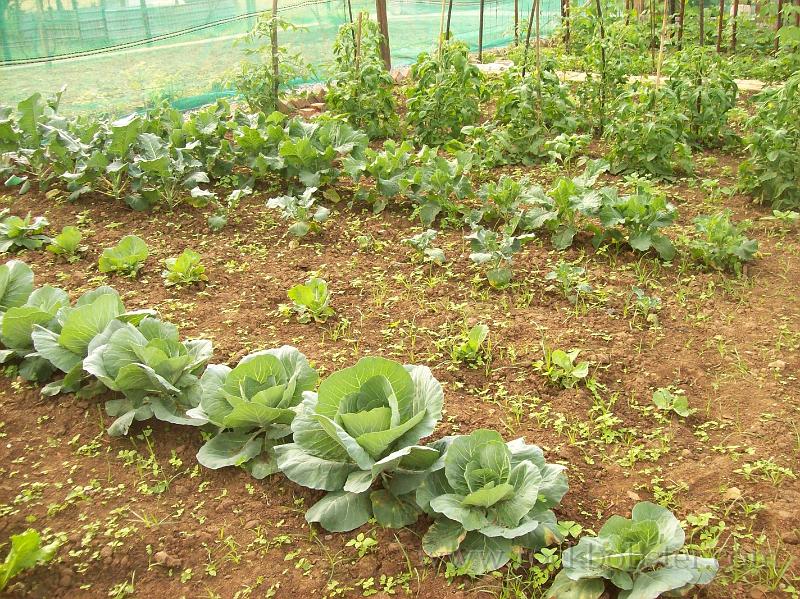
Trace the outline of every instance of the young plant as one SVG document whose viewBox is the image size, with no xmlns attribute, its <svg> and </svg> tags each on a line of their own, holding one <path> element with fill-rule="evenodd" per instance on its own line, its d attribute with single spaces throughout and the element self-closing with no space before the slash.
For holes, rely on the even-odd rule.
<svg viewBox="0 0 800 599">
<path fill-rule="evenodd" d="M 11 535 L 11 545 L 3 563 L 0 563 L 0 591 L 4 590 L 12 579 L 21 572 L 52 560 L 61 544 L 57 540 L 42 547 L 40 533 L 32 528 L 16 535 Z"/>
<path fill-rule="evenodd" d="M 552 508 L 558 505 L 568 488 L 563 466 L 547 463 L 540 447 L 526 444 L 522 438 L 506 444 L 497 431 L 479 429 L 467 436 L 448 437 L 433 444 L 433 449 L 446 450 L 443 468 L 434 471 L 417 490 L 416 497 L 418 505 L 435 520 L 422 538 L 424 552 L 431 557 L 449 557 L 456 566 L 473 575 L 480 575 L 498 569 L 520 554 L 523 549 L 538 550 L 562 539 Z"/>
<path fill-rule="evenodd" d="M 42 232 L 49 225 L 49 221 L 43 217 L 32 218 L 30 212 L 23 218 L 9 214 L 9 209 L 2 209 L 0 213 L 0 253 L 4 253 L 10 250 L 37 249 L 52 240 Z"/>
<path fill-rule="evenodd" d="M 587 379 L 590 365 L 588 361 L 575 362 L 581 350 L 575 349 L 568 352 L 559 349 L 553 350 L 543 345 L 543 359 L 533 363 L 533 367 L 552 382 L 566 389 L 572 388 L 578 383 Z"/>
<path fill-rule="evenodd" d="M 256 352 L 245 357 L 232 369 L 225 365 L 209 365 L 201 378 L 202 394 L 199 407 L 189 412 L 191 416 L 216 426 L 216 434 L 203 445 L 197 455 L 198 462 L 207 468 L 216 469 L 232 466 L 243 466 L 255 478 L 260 479 L 278 470 L 272 447 L 291 434 L 291 424 L 304 393 L 313 390 L 318 380 L 317 372 L 310 367 L 304 355 L 290 346 Z"/>
<path fill-rule="evenodd" d="M 84 370 L 95 377 L 110 390 L 120 392 L 124 398 L 108 400 L 105 407 L 108 415 L 116 418 L 107 431 L 113 436 L 126 435 L 133 421 L 143 421 L 154 417 L 160 420 L 176 424 L 198 426 L 204 423 L 187 415 L 188 411 L 199 405 L 201 392 L 200 377 L 212 355 L 212 343 L 207 340 L 192 340 L 181 342 L 176 325 L 147 316 L 136 324 L 118 319 L 113 320 L 89 342 L 82 365 Z"/>
<path fill-rule="evenodd" d="M 602 596 L 609 583 L 621 599 L 654 598 L 665 594 L 686 595 L 698 584 L 708 584 L 715 576 L 719 566 L 715 559 L 696 556 L 680 552 L 685 542 L 685 534 L 677 518 L 666 508 L 647 502 L 642 502 L 633 507 L 631 520 L 614 514 L 601 528 L 597 537 L 583 537 L 577 545 L 566 550 L 562 557 L 562 570 L 555 579 L 547 594 L 547 599 L 562 599 L 569 598 L 596 599 Z"/>
<path fill-rule="evenodd" d="M 214 232 L 219 232 L 227 225 L 231 215 L 235 212 L 244 197 L 252 194 L 252 190 L 246 187 L 233 190 L 226 198 L 224 202 L 216 200 L 216 210 L 208 219 L 209 228 Z M 211 194 L 213 198 L 217 199 L 215 194 Z M 195 189 L 191 191 L 195 194 Z"/>
<path fill-rule="evenodd" d="M 349 154 L 343 161 L 343 170 L 359 185 L 356 196 L 372 205 L 373 212 L 377 214 L 383 211 L 390 200 L 398 198 L 407 193 L 411 185 L 421 178 L 422 173 L 411 164 L 415 157 L 413 145 L 407 140 L 399 144 L 393 140 L 388 139 L 383 142 L 383 149 L 379 151 L 369 148 L 365 148 L 363 157 L 355 157 Z M 369 175 L 374 183 L 374 187 L 369 187 L 361 183 L 361 179 Z"/>
<path fill-rule="evenodd" d="M 466 237 L 470 242 L 471 252 L 469 258 L 475 264 L 486 268 L 485 274 L 490 285 L 498 289 L 508 286 L 513 275 L 510 265 L 513 260 L 513 255 L 521 249 L 523 242 L 533 238 L 533 234 L 525 234 L 516 236 L 505 233 L 501 235 L 495 231 L 490 230 L 483 227 L 477 227 Z"/>
<path fill-rule="evenodd" d="M 489 327 L 483 324 L 475 324 L 466 334 L 462 336 L 463 339 L 452 347 L 451 354 L 451 358 L 456 362 L 460 362 L 472 365 L 482 365 L 488 357 L 489 347 L 486 343 L 489 333 Z"/>
<path fill-rule="evenodd" d="M 654 405 L 662 411 L 673 412 L 682 417 L 688 417 L 697 410 L 689 409 L 688 399 L 682 390 L 671 387 L 659 388 L 653 393 L 652 400 Z"/>
<path fill-rule="evenodd" d="M 662 303 L 659 297 L 647 295 L 646 291 L 636 286 L 632 286 L 631 291 L 627 298 L 626 304 L 624 310 L 624 315 L 626 318 L 631 311 L 634 316 L 634 321 L 637 316 L 641 316 L 649 323 L 658 324 L 657 312 L 661 311 Z"/>
<path fill-rule="evenodd" d="M 330 295 L 327 283 L 323 278 L 312 276 L 303 284 L 299 284 L 289 289 L 287 294 L 292 303 L 291 309 L 297 314 L 299 323 L 319 322 L 323 323 L 335 313 L 330 304 Z"/>
<path fill-rule="evenodd" d="M 432 246 L 438 234 L 438 231 L 431 229 L 426 230 L 402 241 L 416 250 L 425 262 L 430 262 L 442 266 L 446 261 L 445 252 L 440 248 Z"/>
<path fill-rule="evenodd" d="M 588 278 L 584 267 L 576 266 L 565 261 L 561 260 L 556 264 L 554 268 L 545 275 L 545 280 L 554 282 L 548 289 L 556 285 L 558 286 L 563 294 L 573 305 L 577 305 L 587 297 L 591 296 L 594 292 Z"/>
<path fill-rule="evenodd" d="M 354 366 L 335 372 L 322 382 L 317 394 L 307 393 L 292 424 L 294 443 L 276 446 L 278 467 L 290 480 L 307 487 L 329 492 L 306 512 L 308 522 L 319 522 L 326 530 L 337 532 L 353 530 L 374 517 L 382 527 L 401 527 L 415 523 L 419 513 L 414 497 L 415 491 L 439 460 L 440 453 L 437 449 L 417 445 L 418 441 L 432 433 L 441 416 L 443 394 L 441 386 L 427 367 L 401 364 L 378 357 L 363 358 Z"/>
<path fill-rule="evenodd" d="M 146 243 L 139 237 L 135 235 L 129 235 L 122 238 L 116 246 L 104 249 L 99 259 L 98 266 L 101 273 L 107 273 L 111 272 L 134 278 L 149 256 L 149 249 Z"/>
<path fill-rule="evenodd" d="M 758 242 L 745 236 L 745 232 L 750 226 L 750 221 L 743 221 L 737 224 L 731 220 L 732 212 L 727 209 L 711 215 L 705 215 L 695 218 L 694 223 L 697 236 L 688 240 L 688 245 L 693 258 L 707 267 L 723 270 L 730 270 L 740 275 L 744 263 L 752 260 L 758 250 Z"/>
<path fill-rule="evenodd" d="M 79 245 L 82 239 L 82 235 L 79 229 L 74 226 L 65 226 L 60 233 L 53 238 L 51 242 L 46 248 L 47 251 L 57 256 L 61 256 L 69 262 L 75 262 L 78 258 L 78 253 L 85 251 L 86 247 Z"/>
<path fill-rule="evenodd" d="M 165 259 L 165 269 L 162 273 L 165 286 L 183 286 L 208 281 L 208 277 L 205 273 L 205 267 L 202 263 L 200 254 L 192 250 L 187 248 L 178 256 Z"/>
<path fill-rule="evenodd" d="M 317 191 L 317 187 L 309 187 L 299 196 L 291 196 L 287 195 L 271 198 L 267 202 L 267 208 L 278 209 L 284 219 L 295 221 L 289 228 L 287 232 L 296 237 L 301 238 L 310 233 L 321 231 L 321 226 L 330 216 L 330 209 L 323 206 L 315 206 L 316 200 L 313 194 Z"/>
</svg>

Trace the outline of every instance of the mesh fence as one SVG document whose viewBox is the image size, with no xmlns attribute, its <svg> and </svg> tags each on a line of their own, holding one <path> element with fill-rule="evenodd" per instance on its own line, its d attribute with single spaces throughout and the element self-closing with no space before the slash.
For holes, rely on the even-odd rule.
<svg viewBox="0 0 800 599">
<path fill-rule="evenodd" d="M 227 80 L 238 63 L 245 59 L 244 45 L 233 43 L 252 28 L 258 15 L 271 10 L 271 0 L 0 0 L 0 104 L 15 103 L 36 92 L 51 93 L 68 86 L 62 105 L 65 113 L 96 112 L 119 113 L 145 107 L 166 98 L 179 108 L 196 107 L 221 96 L 234 94 Z M 337 29 L 350 18 L 347 0 L 279 0 L 279 14 L 302 29 L 280 33 L 280 44 L 298 52 L 317 69 L 323 79 Z M 387 0 L 390 46 L 393 65 L 413 63 L 418 53 L 433 48 L 438 36 L 442 6 L 441 0 Z M 507 45 L 513 41 L 515 0 L 485 0 L 483 48 Z M 479 0 L 454 0 L 450 31 L 477 49 L 479 22 Z M 542 0 L 542 35 L 547 35 L 558 22 L 561 0 Z M 375 0 L 351 0 L 353 15 L 363 10 L 375 16 Z M 524 23 L 533 0 L 517 0 L 520 28 Z"/>
</svg>

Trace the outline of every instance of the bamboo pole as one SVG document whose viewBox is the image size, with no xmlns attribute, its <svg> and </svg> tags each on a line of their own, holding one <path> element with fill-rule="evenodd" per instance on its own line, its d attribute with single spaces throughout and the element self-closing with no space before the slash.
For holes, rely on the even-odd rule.
<svg viewBox="0 0 800 599">
<path fill-rule="evenodd" d="M 668 18 L 667 16 L 668 12 L 668 4 L 669 0 L 664 0 L 664 8 L 662 20 L 662 24 L 657 64 L 656 69 L 656 78 L 655 85 L 656 89 L 659 89 L 661 85 L 661 75 L 664 57 L 664 53 Z"/>
<path fill-rule="evenodd" d="M 739 5 L 739 0 L 733 0 L 732 11 L 732 24 L 731 39 L 731 43 L 730 47 L 731 53 L 734 53 L 736 49 L 737 37 L 737 21 Z"/>
<path fill-rule="evenodd" d="M 564 25 L 564 42 L 566 51 L 569 52 L 570 44 L 570 0 L 562 0 L 563 11 Z"/>
<path fill-rule="evenodd" d="M 359 12 L 358 17 L 356 30 L 355 35 L 355 69 L 356 75 L 358 78 L 360 67 L 360 58 L 362 38 L 363 12 Z"/>
<path fill-rule="evenodd" d="M 484 18 L 485 0 L 480 0 L 479 7 L 479 12 L 478 53 L 478 61 L 482 63 L 483 42 Z"/>
<path fill-rule="evenodd" d="M 446 1 L 442 0 L 441 5 L 440 27 L 439 30 L 438 50 L 438 54 L 441 58 L 444 38 L 445 32 L 445 15 Z"/>
<path fill-rule="evenodd" d="M 601 69 L 600 112 L 600 121 L 598 126 L 601 136 L 604 129 L 604 119 L 606 99 L 607 69 L 605 39 L 605 31 L 601 0 L 595 0 L 601 41 Z"/>
<path fill-rule="evenodd" d="M 450 32 L 451 30 L 451 21 L 453 5 L 453 0 L 449 0 L 447 14 L 446 30 L 445 37 L 446 40 L 449 40 L 451 36 Z"/>
<path fill-rule="evenodd" d="M 541 123 L 543 110 L 542 93 L 542 82 L 541 59 L 541 47 L 540 24 L 541 19 L 540 8 L 540 0 L 534 0 L 536 9 L 536 44 L 535 48 L 536 54 L 537 82 L 537 95 L 539 108 L 537 118 Z"/>
<path fill-rule="evenodd" d="M 679 17 L 679 25 L 677 43 L 678 50 L 682 50 L 682 45 L 684 30 L 685 9 L 686 5 L 686 0 L 680 0 Z"/>
<path fill-rule="evenodd" d="M 519 0 L 514 0 L 514 44 L 515 46 L 519 45 Z M 452 5 L 452 0 L 451 1 L 451 7 Z"/>
<path fill-rule="evenodd" d="M 280 82 L 278 44 L 278 29 L 277 22 L 278 0 L 272 0 L 272 9 L 271 13 L 272 17 L 270 24 L 270 33 L 271 53 L 272 71 L 273 79 L 272 84 L 272 88 L 273 95 L 276 100 L 276 108 L 277 110 Z"/>
<path fill-rule="evenodd" d="M 522 78 L 524 79 L 526 75 L 527 69 L 527 61 L 530 42 L 531 34 L 532 34 L 535 5 L 532 0 L 530 15 L 528 20 L 527 27 L 524 50 L 523 57 L 523 61 Z"/>
<path fill-rule="evenodd" d="M 717 27 L 717 38 L 716 51 L 721 54 L 722 51 L 722 44 L 724 24 L 725 0 L 719 0 L 719 11 Z"/>
</svg>

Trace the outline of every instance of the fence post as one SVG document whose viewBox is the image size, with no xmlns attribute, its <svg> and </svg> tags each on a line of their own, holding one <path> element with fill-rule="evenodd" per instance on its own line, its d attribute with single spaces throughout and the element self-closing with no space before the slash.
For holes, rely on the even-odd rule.
<svg viewBox="0 0 800 599">
<path fill-rule="evenodd" d="M 719 54 L 722 50 L 722 43 L 724 24 L 725 0 L 719 0 L 719 11 L 717 29 L 717 42 L 716 49 Z"/>
<path fill-rule="evenodd" d="M 479 9 L 479 26 L 478 49 L 478 61 L 482 63 L 483 40 L 484 18 L 484 14 L 485 0 L 480 0 Z"/>
<path fill-rule="evenodd" d="M 519 44 L 519 0 L 514 0 L 514 44 L 517 45 Z"/>
<path fill-rule="evenodd" d="M 731 43 L 730 47 L 731 53 L 734 53 L 736 49 L 737 37 L 737 21 L 739 5 L 739 0 L 733 0 L 732 11 L 732 24 L 731 39 Z"/>
<path fill-rule="evenodd" d="M 380 51 L 387 71 L 391 71 L 391 61 L 389 35 L 388 20 L 386 6 L 386 0 L 376 0 L 376 14 L 380 32 L 382 37 L 380 47 Z"/>
</svg>

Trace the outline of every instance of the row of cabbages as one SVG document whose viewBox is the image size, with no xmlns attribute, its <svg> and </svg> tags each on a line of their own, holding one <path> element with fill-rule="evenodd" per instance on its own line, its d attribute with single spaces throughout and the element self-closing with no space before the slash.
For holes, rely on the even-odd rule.
<svg viewBox="0 0 800 599">
<path fill-rule="evenodd" d="M 44 384 L 59 370 L 65 376 L 44 386 L 44 395 L 66 392 L 90 395 L 110 388 L 122 397 L 106 401 L 106 412 L 115 418 L 108 431 L 113 435 L 126 434 L 132 423 L 153 417 L 170 423 L 205 427 L 216 434 L 198 451 L 198 462 L 211 469 L 241 465 L 258 479 L 279 471 L 298 484 L 329 492 L 306 512 L 307 520 L 337 532 L 353 530 L 373 518 L 387 528 L 413 524 L 424 511 L 434 521 L 422 539 L 423 550 L 432 557 L 449 556 L 455 564 L 476 575 L 498 569 L 524 549 L 538 549 L 563 540 L 553 510 L 568 490 L 564 466 L 546 463 L 542 450 L 519 439 L 506 443 L 497 431 L 483 429 L 421 445 L 420 440 L 432 434 L 442 414 L 443 389 L 427 367 L 401 364 L 379 357 L 365 357 L 353 366 L 331 374 L 318 385 L 318 374 L 298 349 L 288 346 L 251 353 L 233 367 L 211 363 L 212 343 L 206 340 L 181 341 L 176 327 L 147 310 L 127 311 L 115 289 L 100 286 L 71 303 L 65 291 L 48 285 L 34 289 L 32 271 L 24 262 L 13 260 L 0 267 L 0 341 L 6 349 L 0 353 L 0 362 L 16 361 L 21 377 Z M 553 597 L 595 597 L 602 593 L 605 579 L 636 585 L 640 577 L 619 574 L 619 568 L 631 570 L 631 559 L 606 564 L 603 551 L 613 556 L 636 540 L 638 532 L 644 531 L 652 548 L 634 563 L 636 570 L 658 569 L 662 581 L 665 567 L 681 570 L 666 579 L 675 589 L 710 580 L 717 563 L 680 561 L 674 567 L 658 560 L 666 549 L 674 555 L 683 544 L 683 530 L 669 511 L 649 503 L 630 521 L 616 522 L 611 537 L 581 540 L 553 589 Z M 656 597 L 649 584 L 631 597 Z M 619 533 L 627 525 L 634 535 Z"/>
<path fill-rule="evenodd" d="M 110 435 L 126 434 L 132 423 L 153 418 L 181 425 L 206 426 L 217 433 L 198 451 L 198 461 L 208 468 L 243 465 L 256 479 L 280 471 L 300 485 L 330 492 L 308 510 L 307 519 L 331 531 L 351 531 L 374 517 L 382 526 L 399 527 L 414 523 L 424 510 L 435 520 L 422 542 L 430 556 L 454 555 L 454 559 L 480 573 L 500 568 L 521 547 L 536 549 L 555 542 L 560 536 L 552 509 L 568 490 L 563 466 L 546 463 L 541 449 L 518 440 L 506 444 L 496 431 L 478 430 L 468 436 L 447 437 L 424 447 L 418 442 L 432 433 L 442 415 L 443 389 L 427 367 L 404 365 L 379 357 L 364 357 L 354 366 L 332 373 L 317 387 L 318 375 L 298 349 L 288 346 L 251 353 L 233 367 L 211 363 L 212 343 L 206 340 L 181 341 L 176 327 L 147 310 L 127 311 L 116 290 L 103 286 L 84 294 L 71 305 L 66 291 L 47 285 L 34 289 L 32 270 L 22 262 L 13 260 L 0 267 L 0 340 L 5 348 L 0 355 L 2 362 L 17 359 L 21 377 L 43 383 L 59 370 L 65 376 L 43 387 L 46 395 L 69 391 L 89 396 L 106 388 L 122 395 L 106 402 L 106 413 L 116 418 L 109 428 Z"/>
</svg>

